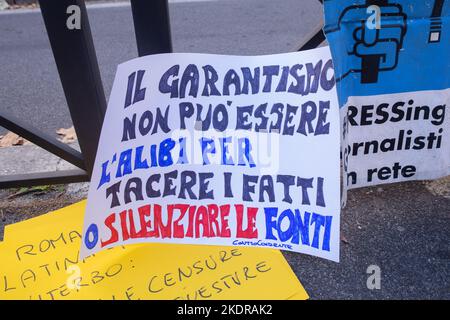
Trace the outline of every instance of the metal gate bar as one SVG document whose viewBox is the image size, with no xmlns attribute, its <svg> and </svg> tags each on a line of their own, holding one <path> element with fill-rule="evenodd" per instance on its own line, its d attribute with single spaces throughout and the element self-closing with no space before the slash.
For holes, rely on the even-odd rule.
<svg viewBox="0 0 450 320">
<path fill-rule="evenodd" d="M 39 0 L 42 14 L 65 95 L 80 147 L 88 175 L 92 172 L 103 120 L 106 109 L 106 101 L 94 46 L 84 0 Z M 69 29 L 66 24 L 68 19 L 67 8 L 72 5 L 79 6 L 81 13 L 81 29 Z"/>
<path fill-rule="evenodd" d="M 298 48 L 296 51 L 300 51 L 313 49 L 319 47 L 326 39 L 325 34 L 323 31 L 323 21 L 313 30 L 312 34 L 307 37 L 308 40 L 304 41 Z M 319 1 L 323 6 L 323 0 L 318 0 Z"/>
<path fill-rule="evenodd" d="M 0 116 L 0 122 L 3 127 L 15 133 L 29 141 L 65 160 L 79 168 L 84 170 L 85 166 L 82 154 L 78 151 L 61 142 L 48 134 L 37 129 L 17 118 L 4 112 Z"/>
<path fill-rule="evenodd" d="M 38 173 L 21 174 L 9 176 L 0 176 L 0 188 L 4 189 L 7 188 L 13 188 L 37 186 L 48 185 L 74 183 L 81 182 L 85 182 L 89 181 L 89 178 L 84 170 L 78 169 L 70 170 Z"/>
<path fill-rule="evenodd" d="M 84 0 L 39 0 L 41 10 L 60 78 L 71 116 L 81 149 L 81 153 L 57 140 L 51 136 L 0 110 L 0 125 L 80 168 L 75 170 L 0 176 L 0 188 L 6 188 L 79 182 L 89 181 L 94 163 L 102 125 L 106 109 L 106 101 Z M 131 0 L 131 5 L 138 51 L 139 56 L 151 54 L 172 52 L 172 46 L 168 5 L 168 0 Z M 321 26 L 315 29 L 314 34 L 296 49 L 300 51 L 317 47 L 326 39 Z M 80 9 L 81 17 L 81 29 L 69 29 L 66 24 L 68 16 L 67 8 L 74 5 Z"/>
<path fill-rule="evenodd" d="M 172 52 L 172 46 L 170 26 L 170 21 L 168 4 L 167 0 L 131 0 L 131 6 L 133 17 L 138 53 L 139 57 L 147 55 Z"/>
</svg>

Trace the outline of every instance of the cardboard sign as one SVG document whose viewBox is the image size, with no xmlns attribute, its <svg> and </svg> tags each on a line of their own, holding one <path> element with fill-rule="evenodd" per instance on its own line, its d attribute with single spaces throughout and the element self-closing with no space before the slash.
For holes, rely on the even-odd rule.
<svg viewBox="0 0 450 320">
<path fill-rule="evenodd" d="M 7 227 L 4 242 L 0 244 L 0 253 L 2 260 L 0 267 L 0 299 L 152 299 L 307 299 L 308 296 L 279 251 L 253 248 L 246 248 L 199 246 L 188 246 L 160 244 L 135 245 L 110 249 L 91 256 L 85 260 L 78 260 L 81 237 L 81 228 L 85 207 L 85 201 L 62 209 L 49 214 Z"/>
<path fill-rule="evenodd" d="M 277 55 L 248 57 L 195 54 L 166 54 L 143 57 L 126 62 L 118 67 L 102 131 L 89 192 L 81 251 L 82 259 L 101 250 L 119 245 L 147 242 L 264 247 L 301 252 L 337 261 L 339 257 L 339 218 L 340 214 L 339 165 L 339 116 L 334 77 L 329 49 L 321 48 L 310 51 Z"/>
<path fill-rule="evenodd" d="M 450 123 L 449 114 L 450 92 L 450 65 L 449 61 L 450 43 L 450 2 L 442 0 L 381 0 L 375 1 L 361 0 L 345 1 L 332 0 L 324 2 L 325 16 L 325 32 L 332 51 L 336 74 L 338 94 L 341 107 L 342 133 L 342 151 L 345 171 L 344 186 L 350 188 L 412 180 L 438 178 L 450 174 Z"/>
</svg>

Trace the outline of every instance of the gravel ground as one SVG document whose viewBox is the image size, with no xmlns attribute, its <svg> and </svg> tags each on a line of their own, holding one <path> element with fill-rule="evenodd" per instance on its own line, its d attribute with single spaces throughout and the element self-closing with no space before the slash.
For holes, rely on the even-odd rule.
<svg viewBox="0 0 450 320">
<path fill-rule="evenodd" d="M 450 299 L 450 177 L 431 182 L 409 182 L 349 191 L 348 205 L 341 213 L 341 262 L 336 263 L 305 255 L 287 252 L 283 253 L 312 299 Z M 18 190 L 0 190 L 0 240 L 3 236 L 3 229 L 5 225 L 30 218 L 81 200 L 86 194 L 86 184 L 76 184 L 68 186 L 55 186 L 47 190 L 18 195 Z M 370 265 L 380 266 L 381 272 L 381 290 L 368 290 L 366 283 L 369 276 L 366 272 Z"/>
</svg>

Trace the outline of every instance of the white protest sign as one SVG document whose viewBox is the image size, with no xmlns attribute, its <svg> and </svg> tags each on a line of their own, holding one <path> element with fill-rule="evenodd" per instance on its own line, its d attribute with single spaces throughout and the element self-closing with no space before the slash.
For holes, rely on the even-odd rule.
<svg viewBox="0 0 450 320">
<path fill-rule="evenodd" d="M 147 242 L 268 247 L 305 253 L 337 261 L 339 257 L 340 190 L 339 181 L 339 114 L 331 56 L 328 47 L 309 51 L 276 55 L 247 57 L 198 54 L 166 54 L 142 57 L 119 65 L 105 118 L 90 187 L 83 234 L 81 257 L 85 257 L 102 249 L 124 244 Z"/>
</svg>

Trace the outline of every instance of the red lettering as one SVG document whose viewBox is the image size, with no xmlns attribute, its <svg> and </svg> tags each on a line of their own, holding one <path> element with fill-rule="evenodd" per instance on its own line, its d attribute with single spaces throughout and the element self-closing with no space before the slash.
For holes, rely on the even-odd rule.
<svg viewBox="0 0 450 320">
<path fill-rule="evenodd" d="M 189 209 L 188 226 L 187 232 L 186 233 L 186 237 L 191 237 L 192 239 L 193 235 L 194 219 L 194 218 L 196 210 L 196 206 L 191 206 Z"/>
<path fill-rule="evenodd" d="M 220 232 L 219 222 L 218 221 L 219 209 L 217 205 L 208 205 L 208 210 L 209 230 L 209 236 L 212 237 L 218 236 Z"/>
<path fill-rule="evenodd" d="M 243 231 L 244 209 L 244 205 L 235 205 L 236 212 L 237 226 L 237 231 L 236 236 L 239 238 L 258 238 L 258 231 L 256 228 L 256 216 L 258 212 L 258 208 L 254 208 L 248 207 L 247 210 L 247 228 Z"/>
<path fill-rule="evenodd" d="M 139 218 L 141 229 L 139 233 L 139 237 L 145 238 L 146 237 L 151 237 L 153 233 L 149 230 L 151 227 L 151 222 L 150 220 L 146 220 L 146 217 L 150 217 L 150 209 L 151 209 L 150 205 L 146 205 L 138 208 Z"/>
<path fill-rule="evenodd" d="M 130 210 L 128 210 L 128 215 L 130 226 L 130 237 L 133 238 L 138 238 L 139 236 L 139 235 L 136 231 L 134 220 L 133 212 L 130 208 Z"/>
<path fill-rule="evenodd" d="M 159 205 L 154 205 L 145 205 L 138 208 L 136 213 L 131 209 L 123 211 L 117 214 L 113 213 L 106 218 L 104 223 L 111 234 L 109 239 L 100 243 L 102 247 L 118 242 L 121 234 L 123 241 L 139 238 L 181 238 L 188 237 L 192 238 L 211 237 L 231 238 L 231 233 L 229 225 L 229 220 L 231 205 L 221 205 L 211 204 L 199 206 L 191 206 L 187 204 L 172 204 L 167 206 L 167 210 L 163 212 L 163 208 Z M 246 207 L 242 204 L 234 205 L 236 222 L 236 237 L 249 239 L 258 237 L 258 231 L 256 227 L 256 220 L 258 212 L 258 208 L 250 207 Z M 120 226 L 116 225 L 116 219 L 120 220 Z"/>
<path fill-rule="evenodd" d="M 114 243 L 118 241 L 118 232 L 114 226 L 113 227 L 113 222 L 114 224 L 116 218 L 114 213 L 110 215 L 105 219 L 105 226 L 110 230 L 111 234 L 110 238 L 106 241 L 105 242 L 101 241 L 101 247 L 104 247 L 110 244 Z"/>
<path fill-rule="evenodd" d="M 231 237 L 231 232 L 229 228 L 228 219 L 230 211 L 230 205 L 224 205 L 220 206 L 220 216 L 221 226 L 220 237 L 227 238 Z"/>
<path fill-rule="evenodd" d="M 162 213 L 161 206 L 159 205 L 154 205 L 154 224 L 155 230 L 161 231 L 161 234 L 162 238 L 170 238 L 171 236 L 172 215 L 168 213 L 167 216 L 167 223 L 165 226 L 162 220 L 161 211 Z"/>
<path fill-rule="evenodd" d="M 128 230 L 127 221 L 127 211 L 125 210 L 121 212 L 120 211 L 119 217 L 120 215 L 121 229 L 122 233 L 122 237 L 123 241 L 125 241 L 129 239 L 130 237 Z"/>
<path fill-rule="evenodd" d="M 197 210 L 196 216 L 195 219 L 195 237 L 198 238 L 203 236 L 204 237 L 209 237 L 209 230 L 208 215 L 207 208 L 204 206 L 200 206 Z M 200 233 L 200 226 L 202 226 L 203 232 L 202 236 Z"/>
<path fill-rule="evenodd" d="M 168 207 L 168 211 L 171 212 L 172 217 L 173 215 L 173 210 L 178 210 L 180 211 L 180 215 L 178 219 L 174 220 L 173 227 L 173 234 L 174 238 L 184 238 L 184 226 L 179 224 L 180 222 L 184 217 L 189 207 L 189 205 L 177 204 L 179 205 L 169 205 Z"/>
</svg>

